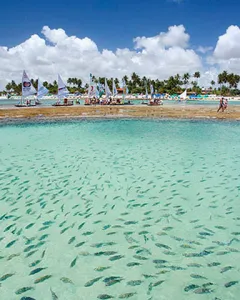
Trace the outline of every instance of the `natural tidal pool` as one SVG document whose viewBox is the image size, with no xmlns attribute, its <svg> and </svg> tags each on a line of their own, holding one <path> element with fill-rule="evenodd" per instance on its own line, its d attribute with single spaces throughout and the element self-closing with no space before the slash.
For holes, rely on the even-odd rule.
<svg viewBox="0 0 240 300">
<path fill-rule="evenodd" d="M 90 300 L 95 299 L 174 300 L 196 299 L 223 300 L 239 299 L 240 291 L 240 122 L 230 122 L 176 120 L 91 120 L 37 123 L 20 123 L 0 126 L 0 300 L 7 300 Z"/>
</svg>

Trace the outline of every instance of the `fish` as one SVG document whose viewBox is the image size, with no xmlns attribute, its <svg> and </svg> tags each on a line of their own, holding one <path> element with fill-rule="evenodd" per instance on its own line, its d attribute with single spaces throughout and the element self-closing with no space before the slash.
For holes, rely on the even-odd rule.
<svg viewBox="0 0 240 300">
<path fill-rule="evenodd" d="M 96 297 L 99 299 L 113 299 L 114 297 L 110 295 L 106 294 L 101 294 Z"/>
<path fill-rule="evenodd" d="M 78 256 L 71 262 L 70 266 L 71 268 L 75 266 L 78 258 Z"/>
<path fill-rule="evenodd" d="M 223 273 L 228 271 L 234 268 L 231 266 L 227 266 L 223 268 L 222 268 L 220 272 L 221 273 Z"/>
<path fill-rule="evenodd" d="M 160 248 L 164 248 L 168 250 L 172 250 L 170 249 L 172 248 L 164 244 L 158 243 L 155 244 L 155 245 Z"/>
<path fill-rule="evenodd" d="M 68 244 L 70 244 L 74 242 L 76 238 L 75 236 L 71 238 L 70 239 L 68 242 Z"/>
<path fill-rule="evenodd" d="M 102 256 L 102 255 L 106 256 L 110 256 L 118 253 L 115 251 L 102 251 L 94 253 L 95 256 Z"/>
<path fill-rule="evenodd" d="M 31 297 L 23 297 L 19 300 L 37 300 Z"/>
<path fill-rule="evenodd" d="M 69 278 L 63 277 L 59 279 L 64 283 L 74 284 Z"/>
<path fill-rule="evenodd" d="M 127 285 L 134 286 L 142 285 L 140 284 L 144 281 L 140 280 L 132 280 L 128 282 L 127 281 Z"/>
<path fill-rule="evenodd" d="M 206 277 L 196 274 L 191 274 L 190 276 L 195 279 L 208 279 Z"/>
<path fill-rule="evenodd" d="M 196 294 L 208 294 L 212 292 L 213 291 L 207 288 L 201 287 L 199 288 L 198 288 L 193 292 Z"/>
<path fill-rule="evenodd" d="M 106 286 L 111 286 L 122 281 L 123 279 L 122 277 L 116 276 L 110 276 L 112 277 L 108 277 L 103 280 L 104 281 Z"/>
<path fill-rule="evenodd" d="M 126 265 L 129 267 L 137 266 L 141 265 L 141 263 L 135 262 L 131 262 Z"/>
<path fill-rule="evenodd" d="M 112 267 L 104 267 L 100 266 L 96 268 L 93 270 L 100 272 L 101 272 L 110 268 Z"/>
<path fill-rule="evenodd" d="M 17 295 L 19 295 L 28 291 L 33 290 L 35 289 L 32 287 L 24 287 L 19 289 L 14 293 Z"/>
<path fill-rule="evenodd" d="M 42 271 L 43 270 L 47 269 L 45 268 L 37 268 L 33 270 L 32 270 L 29 275 L 33 275 Z"/>
<path fill-rule="evenodd" d="M 81 242 L 79 243 L 74 247 L 80 247 L 85 244 L 85 242 Z"/>
<path fill-rule="evenodd" d="M 123 258 L 125 256 L 123 255 L 117 255 L 110 257 L 109 260 L 112 261 L 119 260 Z"/>
<path fill-rule="evenodd" d="M 137 294 L 135 293 L 137 292 L 133 292 L 131 293 L 126 293 L 119 295 L 119 297 L 117 298 L 122 299 L 126 299 L 131 297 Z"/>
<path fill-rule="evenodd" d="M 8 257 L 7 260 L 8 261 L 9 261 L 15 257 L 17 257 L 21 255 L 20 253 L 16 253 L 18 254 L 13 254 Z"/>
<path fill-rule="evenodd" d="M 6 280 L 16 274 L 14 273 L 9 273 L 11 274 L 6 274 L 1 277 L 0 278 L 0 282 L 1 282 Z"/>
<path fill-rule="evenodd" d="M 19 239 L 16 239 L 12 241 L 7 244 L 5 248 L 9 248 L 15 244 L 18 240 Z"/>
<path fill-rule="evenodd" d="M 240 281 L 231 281 L 226 283 L 223 285 L 227 288 L 228 288 L 238 283 Z"/>
<path fill-rule="evenodd" d="M 37 284 L 45 281 L 52 277 L 52 275 L 46 275 L 44 276 L 39 278 L 34 281 L 35 284 Z"/>
<path fill-rule="evenodd" d="M 188 292 L 194 289 L 196 289 L 200 287 L 200 286 L 195 284 L 191 284 L 187 286 L 184 288 L 185 293 L 186 292 Z"/>
<path fill-rule="evenodd" d="M 50 288 L 51 293 L 52 297 L 53 300 L 58 300 L 58 296 L 54 293 L 52 289 Z"/>
<path fill-rule="evenodd" d="M 41 260 L 37 260 L 32 263 L 28 265 L 30 266 L 28 267 L 33 267 L 37 265 L 41 262 Z"/>
<path fill-rule="evenodd" d="M 102 276 L 100 277 L 98 277 L 91 280 L 84 284 L 86 285 L 83 286 L 87 287 L 90 287 L 91 286 L 98 281 L 103 278 Z"/>
</svg>

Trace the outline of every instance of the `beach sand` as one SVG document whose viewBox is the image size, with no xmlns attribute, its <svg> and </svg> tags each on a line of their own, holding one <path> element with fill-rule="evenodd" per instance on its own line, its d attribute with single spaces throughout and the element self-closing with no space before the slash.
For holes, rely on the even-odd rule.
<svg viewBox="0 0 240 300">
<path fill-rule="evenodd" d="M 187 118 L 194 119 L 227 119 L 240 120 L 240 106 L 231 106 L 223 113 L 221 112 L 217 113 L 217 107 L 202 106 L 198 107 L 189 105 L 187 106 L 183 105 L 175 106 L 143 106 L 133 105 L 131 106 L 82 106 L 60 107 L 40 107 L 14 108 L 0 108 L 0 120 L 28 118 L 57 118 L 88 117 L 130 117 L 163 118 L 178 118 L 183 119 Z"/>
</svg>

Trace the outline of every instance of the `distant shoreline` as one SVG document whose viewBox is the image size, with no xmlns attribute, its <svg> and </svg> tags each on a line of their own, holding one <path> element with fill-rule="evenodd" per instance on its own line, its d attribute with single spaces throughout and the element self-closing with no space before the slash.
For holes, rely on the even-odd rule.
<svg viewBox="0 0 240 300">
<path fill-rule="evenodd" d="M 187 106 L 183 105 L 175 106 L 148 106 L 132 105 L 130 106 L 82 106 L 60 107 L 37 107 L 15 108 L 0 108 L 0 117 L 1 123 L 7 122 L 7 120 L 13 120 L 28 119 L 33 120 L 35 119 L 40 120 L 55 119 L 86 118 L 162 118 L 185 119 L 206 119 L 229 120 L 240 120 L 240 106 L 230 106 L 223 114 L 222 112 L 216 113 L 217 107 L 202 106 L 198 107 L 189 105 Z"/>
</svg>

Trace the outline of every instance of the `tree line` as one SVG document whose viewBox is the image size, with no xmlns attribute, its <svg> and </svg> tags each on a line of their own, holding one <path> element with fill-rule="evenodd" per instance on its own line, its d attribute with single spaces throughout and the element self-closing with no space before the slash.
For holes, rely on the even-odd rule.
<svg viewBox="0 0 240 300">
<path fill-rule="evenodd" d="M 128 88 L 129 93 L 134 94 L 143 93 L 145 94 L 147 88 L 149 94 L 150 92 L 150 85 L 152 85 L 155 93 L 159 93 L 178 94 L 183 92 L 187 88 L 189 92 L 201 94 L 202 89 L 199 85 L 199 80 L 202 75 L 198 71 L 193 74 L 186 73 L 181 76 L 178 74 L 171 76 L 167 79 L 162 81 L 158 79 L 153 80 L 144 76 L 142 78 L 134 72 L 129 76 L 125 75 L 120 82 L 118 78 L 114 78 L 115 85 L 119 89 L 122 85 L 122 80 L 124 80 Z M 210 83 L 211 84 L 208 88 L 208 92 L 210 93 L 226 95 L 235 95 L 240 94 L 238 87 L 240 80 L 240 75 L 235 74 L 224 71 L 218 75 L 218 87 L 216 87 L 216 83 L 213 79 Z M 85 93 L 89 85 L 87 82 L 84 86 L 81 79 L 74 77 L 76 78 L 68 78 L 67 83 L 70 93 Z M 6 94 L 12 92 L 20 96 L 22 89 L 22 83 L 17 84 L 13 79 L 11 82 L 7 83 L 4 93 Z M 51 83 L 46 81 L 42 84 L 48 89 L 50 94 L 56 94 L 58 89 L 56 80 Z M 93 75 L 92 80 L 96 83 L 104 85 L 105 81 L 105 77 L 97 77 Z M 31 79 L 33 85 L 37 90 L 38 80 Z M 107 78 L 107 82 L 110 88 L 112 88 L 112 79 Z"/>
</svg>

